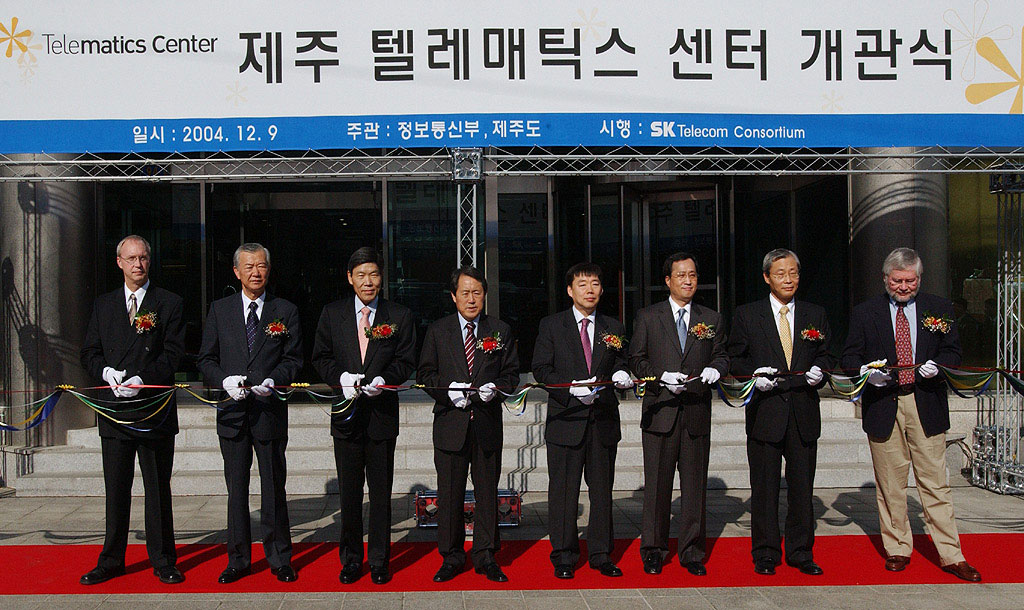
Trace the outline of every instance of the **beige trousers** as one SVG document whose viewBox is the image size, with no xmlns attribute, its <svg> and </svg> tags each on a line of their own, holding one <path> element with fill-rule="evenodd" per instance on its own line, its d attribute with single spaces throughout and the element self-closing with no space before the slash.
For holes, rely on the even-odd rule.
<svg viewBox="0 0 1024 610">
<path fill-rule="evenodd" d="M 893 432 L 885 439 L 869 437 L 869 442 L 876 484 L 876 493 L 883 546 L 887 554 L 909 557 L 913 548 L 912 535 L 907 508 L 908 472 L 912 463 L 926 524 L 943 566 L 963 561 L 948 482 L 945 459 L 946 446 L 944 433 L 927 437 L 921 425 L 914 395 L 899 396 L 897 414 Z"/>
</svg>

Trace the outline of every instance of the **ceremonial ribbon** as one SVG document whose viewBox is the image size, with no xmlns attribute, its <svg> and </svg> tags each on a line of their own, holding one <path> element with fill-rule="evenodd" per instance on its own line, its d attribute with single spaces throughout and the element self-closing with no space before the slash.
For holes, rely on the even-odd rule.
<svg viewBox="0 0 1024 610">
<path fill-rule="evenodd" d="M 50 416 L 62 395 L 68 393 L 104 418 L 133 430 L 145 432 L 155 430 L 160 424 L 152 428 L 138 427 L 140 423 L 149 421 L 162 413 L 161 423 L 169 414 L 168 406 L 175 391 L 183 390 L 201 402 L 220 411 L 232 408 L 221 406 L 233 401 L 229 398 L 215 400 L 206 398 L 188 384 L 181 383 L 172 385 L 123 385 L 127 388 L 166 390 L 152 397 L 113 401 L 89 397 L 83 392 L 109 389 L 106 385 L 77 389 L 69 385 L 59 385 L 44 398 L 21 405 L 0 407 L 5 410 L 25 409 L 31 413 L 24 420 L 17 422 L 0 421 L 0 431 L 24 431 L 38 426 Z M 1012 390 L 1024 396 L 1024 381 L 1017 377 L 1021 372 L 999 368 L 951 367 L 937 365 L 954 393 L 963 398 L 976 397 L 990 390 L 997 375 L 1004 378 Z M 513 416 L 522 416 L 526 410 L 529 392 L 534 389 L 565 389 L 573 387 L 603 388 L 614 384 L 609 380 L 588 382 L 550 384 L 534 383 L 511 387 L 496 387 L 495 391 L 503 396 L 503 406 Z M 330 404 L 330 410 L 320 409 L 330 416 L 347 414 L 342 423 L 354 418 L 356 397 L 338 400 L 337 394 L 325 394 L 313 390 L 307 382 L 272 387 L 278 399 L 286 400 L 297 392 L 304 392 L 317 405 Z M 755 398 L 757 391 L 755 377 L 736 377 L 717 382 L 716 388 L 721 399 L 731 408 L 744 408 Z M 861 397 L 870 375 L 850 376 L 840 372 L 823 370 L 829 384 L 837 394 L 847 400 L 856 401 Z M 381 390 L 400 392 L 416 389 L 448 391 L 448 387 L 430 387 L 416 383 L 401 385 L 380 385 Z M 645 398 L 647 382 L 664 383 L 654 378 L 634 379 L 633 394 L 639 400 Z M 118 419 L 123 414 L 140 413 L 151 409 L 150 413 L 139 419 Z M 911 368 L 916 369 L 922 365 L 880 367 L 889 371 Z M 805 372 L 792 371 L 777 374 L 772 377 L 804 375 Z M 479 387 L 468 387 L 461 390 L 468 392 L 479 392 Z M 342 386 L 328 386 L 333 390 Z M 684 383 L 696 380 L 690 377 Z"/>
</svg>

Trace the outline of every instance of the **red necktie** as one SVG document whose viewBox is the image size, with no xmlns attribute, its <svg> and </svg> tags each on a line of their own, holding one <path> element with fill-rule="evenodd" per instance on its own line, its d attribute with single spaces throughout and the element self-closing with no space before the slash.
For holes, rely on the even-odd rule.
<svg viewBox="0 0 1024 610">
<path fill-rule="evenodd" d="M 472 376 L 476 347 L 476 341 L 473 333 L 474 325 L 471 321 L 466 324 L 465 353 L 469 372 Z"/>
<path fill-rule="evenodd" d="M 587 331 L 590 320 L 584 317 L 581 321 L 581 325 L 580 336 L 584 355 L 587 367 L 588 373 L 592 370 L 592 348 L 588 333 Z"/>
<path fill-rule="evenodd" d="M 895 330 L 896 348 L 898 359 L 898 365 L 901 367 L 913 365 L 913 357 L 910 330 L 908 320 L 904 312 L 905 305 L 901 304 L 897 304 L 896 321 Z M 914 370 L 911 368 L 904 369 L 900 368 L 898 375 L 899 385 L 904 386 L 912 385 L 914 381 Z"/>
</svg>

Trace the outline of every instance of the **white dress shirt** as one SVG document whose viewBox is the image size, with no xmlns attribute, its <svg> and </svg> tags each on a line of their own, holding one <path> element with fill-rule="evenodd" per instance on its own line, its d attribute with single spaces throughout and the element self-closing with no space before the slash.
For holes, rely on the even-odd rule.
<svg viewBox="0 0 1024 610">
<path fill-rule="evenodd" d="M 687 329 L 689 329 L 691 301 L 684 306 L 677 304 L 675 300 L 670 297 L 669 301 L 674 322 L 678 328 L 679 313 L 682 309 L 684 322 L 686 325 Z"/>
<path fill-rule="evenodd" d="M 363 307 L 368 307 L 370 311 L 368 317 L 368 324 L 371 328 L 374 323 L 376 311 L 378 307 L 379 297 L 373 299 L 369 304 L 364 304 L 357 296 L 354 297 L 357 328 L 358 330 L 359 323 L 362 317 L 362 313 L 361 311 Z"/>
<path fill-rule="evenodd" d="M 243 317 L 244 321 L 248 319 L 250 303 L 255 302 L 257 303 L 256 314 L 258 320 L 262 320 L 262 312 L 265 301 L 266 291 L 254 300 L 248 298 L 246 294 L 242 291 Z"/>
<path fill-rule="evenodd" d="M 590 321 L 587 330 L 588 339 L 592 350 L 594 346 L 594 338 L 596 318 L 596 313 L 592 313 L 587 317 L 574 306 L 572 308 L 578 330 L 580 329 L 583 319 L 587 319 Z"/>
<path fill-rule="evenodd" d="M 124 286 L 126 313 L 130 312 L 130 298 L 132 294 L 134 294 L 136 298 L 136 312 L 140 311 L 142 302 L 144 299 L 150 283 L 151 282 L 147 279 L 146 283 L 141 287 L 137 289 L 134 293 L 130 290 L 126 284 Z"/>
<path fill-rule="evenodd" d="M 774 294 L 770 294 L 770 302 L 777 331 L 781 334 L 779 319 L 779 314 L 783 304 L 789 308 L 786 317 L 789 323 L 791 344 L 795 344 L 795 335 L 796 331 L 795 326 L 795 299 L 791 299 L 788 303 L 783 303 L 778 300 Z"/>
</svg>

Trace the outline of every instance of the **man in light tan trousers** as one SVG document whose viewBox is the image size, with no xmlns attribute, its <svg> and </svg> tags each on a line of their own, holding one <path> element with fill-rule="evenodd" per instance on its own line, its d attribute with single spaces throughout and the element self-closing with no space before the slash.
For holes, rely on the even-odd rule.
<svg viewBox="0 0 1024 610">
<path fill-rule="evenodd" d="M 928 530 L 937 549 L 942 569 L 970 583 L 982 580 L 979 572 L 963 560 L 945 467 L 945 433 L 950 427 L 946 383 L 937 366 L 956 367 L 961 361 L 961 349 L 950 300 L 919 292 L 922 264 L 915 250 L 897 247 L 884 260 L 883 271 L 886 293 L 868 300 L 853 308 L 847 342 L 842 355 L 842 368 L 869 375 L 862 398 L 863 428 L 868 435 L 876 482 L 881 534 L 887 556 L 885 566 L 889 571 L 902 571 L 911 560 L 912 535 L 907 512 L 908 471 L 912 463 Z M 898 369 L 875 368 L 883 363 Z"/>
</svg>

